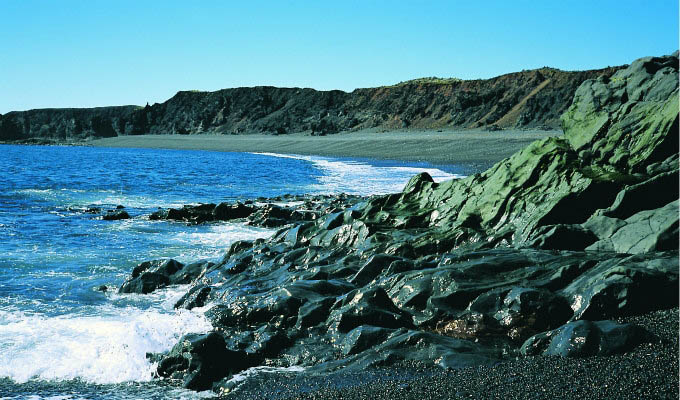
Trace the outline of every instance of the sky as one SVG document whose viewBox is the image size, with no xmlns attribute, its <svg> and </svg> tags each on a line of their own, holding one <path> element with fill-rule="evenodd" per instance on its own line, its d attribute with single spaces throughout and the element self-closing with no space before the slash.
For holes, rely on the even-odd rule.
<svg viewBox="0 0 680 400">
<path fill-rule="evenodd" d="M 640 57 L 669 54 L 678 49 L 678 0 L 525 1 L 521 0 L 427 1 L 232 1 L 44 0 L 0 0 L 0 112 L 51 107 L 86 107 L 163 102 L 181 90 L 215 90 L 232 87 L 265 85 L 351 91 L 359 87 L 374 87 L 429 76 L 483 79 L 518 71 L 548 66 L 566 70 L 580 70 L 627 64 Z"/>
</svg>

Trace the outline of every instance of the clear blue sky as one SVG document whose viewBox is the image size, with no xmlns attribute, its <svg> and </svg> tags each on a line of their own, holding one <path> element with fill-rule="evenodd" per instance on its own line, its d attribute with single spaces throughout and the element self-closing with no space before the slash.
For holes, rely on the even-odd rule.
<svg viewBox="0 0 680 400">
<path fill-rule="evenodd" d="M 628 63 L 641 56 L 669 54 L 678 48 L 678 0 L 498 1 L 274 1 L 158 1 L 90 0 L 74 1 L 0 0 L 0 112 L 48 107 L 82 107 L 163 102 L 179 90 L 214 90 L 231 87 L 265 85 L 311 87 L 324 90 L 377 86 L 425 76 L 456 77 L 466 79 L 487 78 L 514 71 L 550 66 L 567 70 L 591 69 Z"/>
</svg>

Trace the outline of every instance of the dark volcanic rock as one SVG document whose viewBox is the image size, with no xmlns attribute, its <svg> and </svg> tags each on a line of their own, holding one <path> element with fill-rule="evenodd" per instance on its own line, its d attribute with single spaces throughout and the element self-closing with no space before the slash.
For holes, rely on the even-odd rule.
<svg viewBox="0 0 680 400">
<path fill-rule="evenodd" d="M 410 314 L 396 307 L 383 288 L 372 288 L 365 291 L 359 290 L 351 292 L 336 304 L 330 314 L 327 324 L 330 328 L 342 333 L 346 333 L 361 325 L 370 325 L 389 328 L 413 327 L 412 318 Z"/>
<path fill-rule="evenodd" d="M 137 293 L 146 294 L 163 287 L 174 284 L 184 284 L 192 282 L 206 270 L 211 267 L 214 263 L 206 262 L 198 262 L 187 265 L 183 264 L 171 259 L 156 260 L 143 262 L 133 269 L 131 276 L 120 286 L 119 293 Z"/>
<path fill-rule="evenodd" d="M 555 355 L 566 357 L 578 357 L 596 355 L 609 355 L 628 351 L 647 339 L 648 335 L 645 330 L 634 324 L 621 324 L 611 321 L 600 321 L 594 322 L 582 320 L 568 323 L 553 331 L 542 333 L 529 338 L 522 346 L 521 352 L 526 355 L 534 355 L 538 354 Z"/>
<path fill-rule="evenodd" d="M 290 196 L 286 199 L 291 205 L 284 205 L 274 204 L 275 199 L 262 199 L 266 203 L 254 204 L 245 204 L 240 202 L 232 203 L 221 203 L 217 205 L 211 203 L 195 205 L 186 205 L 178 209 L 171 208 L 158 210 L 148 217 L 152 220 L 167 220 L 182 221 L 192 223 L 201 223 L 215 221 L 229 221 L 237 219 L 246 219 L 249 225 L 276 228 L 304 221 L 311 221 L 334 210 L 347 208 L 360 200 L 360 196 L 343 195 L 334 197 L 321 195 L 316 196 Z"/>
<path fill-rule="evenodd" d="M 182 385 L 186 388 L 199 391 L 211 389 L 213 383 L 228 375 L 239 372 L 257 363 L 257 359 L 243 351 L 234 351 L 227 349 L 224 339 L 218 333 L 213 332 L 203 335 L 190 334 L 182 337 L 177 345 L 166 355 L 161 357 L 157 370 L 158 375 L 162 377 L 182 380 Z"/>
<path fill-rule="evenodd" d="M 674 251 L 665 253 L 652 252 L 641 255 L 604 260 L 574 279 L 562 292 L 570 299 L 575 319 L 590 319 L 594 320 L 641 313 L 658 309 L 673 307 L 678 305 L 678 252 Z"/>
<path fill-rule="evenodd" d="M 102 217 L 103 220 L 119 220 L 128 219 L 131 217 L 130 216 L 126 211 L 121 209 L 116 209 L 118 210 L 110 210 L 105 214 Z"/>
<path fill-rule="evenodd" d="M 247 220 L 294 222 L 296 213 L 311 213 L 265 240 L 235 242 L 218 264 L 188 268 L 140 264 L 126 284 L 142 290 L 181 280 L 192 285 L 177 307 L 189 308 L 213 304 L 206 314 L 221 339 L 219 346 L 252 356 L 260 365 L 313 367 L 317 371 L 331 371 L 338 368 L 357 370 L 404 361 L 419 361 L 451 368 L 493 364 L 521 355 L 520 345 L 527 339 L 523 353 L 577 356 L 610 354 L 627 351 L 646 338 L 637 327 L 600 321 L 678 306 L 678 192 L 671 188 L 646 202 L 645 190 L 660 190 L 678 175 L 678 57 L 643 58 L 608 78 L 584 83 L 564 117 L 565 137 L 540 140 L 481 174 L 436 184 L 426 173 L 412 178 L 402 193 L 364 198 L 302 197 L 303 206 L 255 205 Z M 185 351 L 174 351 L 168 374 L 181 369 L 180 379 L 191 375 Z M 222 367 L 201 374 L 200 388 L 229 375 Z M 204 213 L 214 216 L 215 206 L 205 206 Z M 183 275 L 184 268 L 196 272 Z"/>
</svg>

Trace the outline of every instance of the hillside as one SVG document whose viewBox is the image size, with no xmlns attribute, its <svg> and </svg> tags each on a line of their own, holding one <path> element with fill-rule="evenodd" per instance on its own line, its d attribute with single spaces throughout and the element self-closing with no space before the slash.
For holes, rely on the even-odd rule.
<svg viewBox="0 0 680 400">
<path fill-rule="evenodd" d="M 597 70 L 570 72 L 547 68 L 512 73 L 485 80 L 467 80 L 428 78 L 418 79 L 384 87 L 357 89 L 349 93 L 341 91 L 319 91 L 312 89 L 265 87 L 235 88 L 211 92 L 181 91 L 165 102 L 144 107 L 124 106 L 81 109 L 41 109 L 9 113 L 0 116 L 0 141 L 22 141 L 34 139 L 77 140 L 89 137 L 104 137 L 141 134 L 193 134 L 197 133 L 248 134 L 252 133 L 281 134 L 300 132 L 323 134 L 372 128 L 389 130 L 406 128 L 429 129 L 444 128 L 560 128 L 559 117 L 571 103 L 576 88 L 587 79 L 611 76 L 619 67 Z"/>
</svg>

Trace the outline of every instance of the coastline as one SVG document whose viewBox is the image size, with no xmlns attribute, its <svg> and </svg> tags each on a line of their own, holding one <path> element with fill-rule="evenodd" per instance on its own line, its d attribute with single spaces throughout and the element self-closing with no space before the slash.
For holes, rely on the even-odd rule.
<svg viewBox="0 0 680 400">
<path fill-rule="evenodd" d="M 256 377 L 252 387 L 253 398 L 423 398 L 524 398 L 677 398 L 678 339 L 677 198 L 677 114 L 677 61 L 674 74 L 661 77 L 668 99 L 630 103 L 626 97 L 619 114 L 580 115 L 593 105 L 585 100 L 565 112 L 565 138 L 537 141 L 486 171 L 462 181 L 435 182 L 426 172 L 412 178 L 401 193 L 373 197 L 359 203 L 343 198 L 297 199 L 289 207 L 257 201 L 196 205 L 156 211 L 148 219 L 194 223 L 248 219 L 248 223 L 279 229 L 270 239 L 238 240 L 218 263 L 199 261 L 183 264 L 175 260 L 149 260 L 138 265 L 119 289 L 119 293 L 147 294 L 179 282 L 193 285 L 173 307 L 188 310 L 211 306 L 206 312 L 212 331 L 184 335 L 170 351 L 145 354 L 157 365 L 156 376 L 188 389 L 228 395 L 235 388 L 233 378 L 251 368 L 285 368 L 309 366 L 297 382 L 283 376 L 283 388 L 263 377 Z M 332 136 L 150 136 L 120 137 L 71 145 L 203 150 L 199 153 L 151 152 L 151 158 L 220 156 L 207 151 L 246 151 L 454 163 L 493 162 L 541 132 L 459 132 L 401 131 L 387 133 L 365 132 Z M 600 91 L 610 94 L 623 79 L 650 83 L 648 63 L 636 62 L 631 80 L 625 74 Z M 239 162 L 220 174 L 210 170 L 196 175 L 222 177 L 235 169 L 249 172 L 247 163 Z M 639 121 L 638 140 L 624 144 L 630 120 Z M 617 116 L 608 128 L 591 131 L 594 119 Z M 234 398 L 247 398 L 248 383 L 233 391 Z M 612 101 L 603 108 L 619 106 L 619 98 L 604 96 Z M 286 178 L 291 170 L 276 164 Z M 645 129 L 658 121 L 658 129 Z"/>
<path fill-rule="evenodd" d="M 617 319 L 618 322 L 639 324 L 650 332 L 655 338 L 625 354 L 576 358 L 536 356 L 504 361 L 492 366 L 481 366 L 458 369 L 443 369 L 432 364 L 418 363 L 407 363 L 361 371 L 337 371 L 325 376 L 297 374 L 268 374 L 264 377 L 248 380 L 228 397 L 236 399 L 343 399 L 446 399 L 459 398 L 482 399 L 522 399 L 526 398 L 547 399 L 634 399 L 647 398 L 678 399 L 677 373 L 678 369 L 678 308 L 673 308 Z"/>
<path fill-rule="evenodd" d="M 416 130 L 383 132 L 364 131 L 323 136 L 311 136 L 303 134 L 294 134 L 278 136 L 258 135 L 156 135 L 122 136 L 92 140 L 82 143 L 87 146 L 104 147 L 142 148 L 221 151 L 230 152 L 267 152 L 283 154 L 313 155 L 331 157 L 382 159 L 417 162 L 427 162 L 433 164 L 480 164 L 488 166 L 509 156 L 534 141 L 542 138 L 561 135 L 560 131 L 525 131 L 521 130 L 489 131 L 437 131 Z"/>
</svg>

